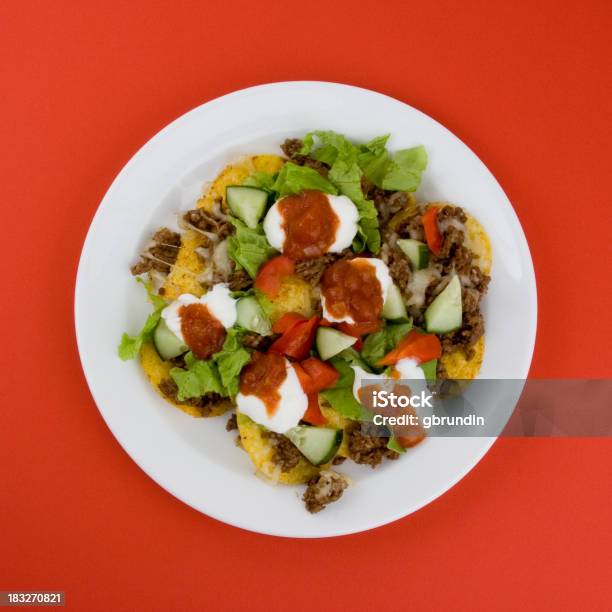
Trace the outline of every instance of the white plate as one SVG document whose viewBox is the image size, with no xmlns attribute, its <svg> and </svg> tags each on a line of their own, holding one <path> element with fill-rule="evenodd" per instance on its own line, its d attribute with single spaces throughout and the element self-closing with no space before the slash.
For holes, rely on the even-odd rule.
<svg viewBox="0 0 612 612">
<path fill-rule="evenodd" d="M 315 129 L 332 129 L 358 141 L 391 132 L 389 145 L 392 149 L 424 144 L 430 160 L 418 195 L 421 200 L 449 200 L 471 211 L 486 227 L 494 248 L 493 278 L 484 308 L 487 326 L 485 357 L 480 377 L 526 378 L 534 346 L 537 310 L 535 279 L 529 250 L 519 222 L 505 194 L 487 168 L 470 149 L 439 123 L 404 103 L 375 92 L 339 84 L 319 82 L 286 82 L 253 87 L 213 100 L 180 117 L 152 138 L 125 166 L 107 192 L 93 220 L 84 245 L 77 276 L 75 299 L 75 319 L 79 351 L 87 381 L 100 412 L 120 444 L 146 473 L 174 496 L 211 517 L 252 531 L 283 536 L 316 537 L 346 534 L 376 527 L 408 515 L 444 493 L 473 468 L 491 446 L 495 438 L 429 438 L 399 460 L 372 470 L 366 466 L 341 467 L 355 481 L 341 500 L 315 516 L 306 512 L 299 498 L 302 487 L 271 486 L 254 476 L 248 456 L 233 445 L 235 433 L 225 433 L 225 419 L 194 419 L 169 406 L 153 390 L 136 362 L 122 363 L 117 356 L 117 344 L 123 331 L 137 332 L 149 309 L 140 286 L 130 276 L 129 267 L 153 231 L 193 205 L 201 186 L 237 155 L 259 152 L 278 153 L 282 140 Z M 498 399 L 505 411 L 514 398 Z"/>
</svg>

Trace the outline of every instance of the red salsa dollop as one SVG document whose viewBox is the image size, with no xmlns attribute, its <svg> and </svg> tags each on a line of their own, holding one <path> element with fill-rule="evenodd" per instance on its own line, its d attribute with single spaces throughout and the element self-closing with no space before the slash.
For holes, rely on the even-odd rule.
<svg viewBox="0 0 612 612">
<path fill-rule="evenodd" d="M 199 303 L 195 303 L 181 306 L 179 313 L 181 320 L 181 331 L 186 343 L 196 357 L 203 360 L 208 359 L 215 353 L 221 350 L 226 336 L 226 330 L 217 318 L 212 315 L 206 305 Z"/>
<path fill-rule="evenodd" d="M 383 301 L 381 286 L 376 275 L 374 266 L 370 264 L 365 260 L 339 260 L 327 269 L 323 276 L 321 286 L 322 295 L 325 297 L 327 310 L 338 320 L 349 315 L 357 323 L 373 322 L 378 320 L 382 313 Z"/>
<path fill-rule="evenodd" d="M 240 376 L 240 392 L 244 395 L 254 395 L 264 402 L 268 414 L 271 418 L 278 408 L 280 397 L 279 388 L 287 376 L 285 359 L 281 355 L 273 353 L 263 353 L 255 351 L 251 356 L 251 360 L 243 369 Z"/>
<path fill-rule="evenodd" d="M 298 194 L 284 197 L 279 203 L 279 209 L 282 219 L 282 226 L 285 232 L 285 241 L 283 247 L 284 254 L 295 261 L 319 257 L 327 252 L 336 239 L 336 232 L 339 225 L 339 221 L 325 194 L 319 191 L 311 190 L 305 190 Z"/>
</svg>

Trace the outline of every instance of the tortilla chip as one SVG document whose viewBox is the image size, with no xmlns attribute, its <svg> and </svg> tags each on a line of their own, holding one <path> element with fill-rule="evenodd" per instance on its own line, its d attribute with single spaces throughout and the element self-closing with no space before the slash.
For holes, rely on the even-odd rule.
<svg viewBox="0 0 612 612">
<path fill-rule="evenodd" d="M 242 446 L 249 455 L 258 472 L 271 482 L 289 485 L 295 485 L 305 483 L 318 473 L 321 468 L 316 467 L 309 463 L 305 458 L 301 458 L 299 463 L 288 472 L 281 472 L 278 466 L 273 461 L 274 448 L 263 435 L 264 429 L 245 415 L 237 411 L 237 422 Z"/>
<path fill-rule="evenodd" d="M 199 275 L 204 271 L 204 265 L 201 259 L 197 254 L 196 249 L 204 245 L 204 237 L 200 234 L 194 231 L 186 231 L 182 234 L 181 241 L 181 246 L 178 253 L 176 262 L 169 273 L 163 286 L 165 299 L 174 300 L 184 293 L 190 293 L 200 297 L 203 294 L 204 290 L 198 280 Z"/>
<path fill-rule="evenodd" d="M 492 249 L 490 240 L 483 226 L 475 218 L 468 214 L 468 218 L 465 224 L 467 237 L 466 245 L 475 255 L 477 259 L 475 261 L 485 274 L 490 274 L 492 263 Z"/>
<path fill-rule="evenodd" d="M 483 335 L 473 347 L 474 355 L 468 360 L 462 350 L 457 350 L 451 353 L 444 354 L 441 358 L 441 362 L 444 367 L 449 378 L 459 380 L 472 380 L 477 376 L 482 364 L 484 353 L 485 343 Z M 485 274 L 490 274 L 492 263 L 492 250 L 489 238 L 482 225 L 473 216 L 469 215 L 465 224 L 466 232 L 466 246 L 476 254 L 477 258 L 475 262 Z"/>
<path fill-rule="evenodd" d="M 259 296 L 260 303 L 266 315 L 273 323 L 286 313 L 291 312 L 299 313 L 306 317 L 312 316 L 313 312 L 313 304 L 312 293 L 310 285 L 301 279 L 295 276 L 283 278 L 279 292 L 276 297 L 272 298 L 263 295 Z"/>
<path fill-rule="evenodd" d="M 163 361 L 157 352 L 152 342 L 147 342 L 142 345 L 140 356 L 141 364 L 147 377 L 154 388 L 165 400 L 186 413 L 194 417 L 203 417 L 199 409 L 196 407 L 184 404 L 180 404 L 172 400 L 160 391 L 159 385 L 164 380 L 170 378 L 169 372 L 173 366 L 169 361 Z M 230 407 L 229 402 L 223 402 L 214 407 L 209 416 L 218 416 L 226 412 Z"/>
<path fill-rule="evenodd" d="M 222 207 L 226 208 L 225 195 L 226 187 L 228 186 L 241 184 L 246 178 L 254 172 L 264 172 L 270 174 L 274 174 L 279 171 L 285 161 L 281 156 L 265 154 L 242 158 L 224 168 L 211 185 L 206 192 L 198 201 L 196 207 L 211 210 L 216 200 L 221 200 Z"/>
</svg>

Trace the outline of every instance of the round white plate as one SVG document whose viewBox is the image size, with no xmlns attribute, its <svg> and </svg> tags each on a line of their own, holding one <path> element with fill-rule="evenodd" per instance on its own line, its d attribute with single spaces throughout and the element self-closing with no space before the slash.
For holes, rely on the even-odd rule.
<svg viewBox="0 0 612 612">
<path fill-rule="evenodd" d="M 252 153 L 279 153 L 279 146 L 286 137 L 299 136 L 313 129 L 332 129 L 358 141 L 389 132 L 391 149 L 424 144 L 430 160 L 417 196 L 422 200 L 448 200 L 464 207 L 484 224 L 494 248 L 493 278 L 483 307 L 487 325 L 485 358 L 480 376 L 484 378 L 526 378 L 534 346 L 537 311 L 535 277 L 526 239 L 509 201 L 491 173 L 467 146 L 433 119 L 402 102 L 368 90 L 326 82 L 284 82 L 244 89 L 204 104 L 174 121 L 150 140 L 121 171 L 103 199 L 88 232 L 78 269 L 75 297 L 75 317 L 78 346 L 85 375 L 100 412 L 123 448 L 150 477 L 179 499 L 210 516 L 233 525 L 261 533 L 297 537 L 319 537 L 346 534 L 373 528 L 406 516 L 438 497 L 460 480 L 485 454 L 496 438 L 429 438 L 395 462 L 389 462 L 377 469 L 345 463 L 340 469 L 354 481 L 341 500 L 314 516 L 306 512 L 300 498 L 303 487 L 271 486 L 255 476 L 248 456 L 234 445 L 235 432 L 225 433 L 226 418 L 193 419 L 164 402 L 151 388 L 137 362 L 122 363 L 117 356 L 117 345 L 124 330 L 135 334 L 150 311 L 142 289 L 129 274 L 129 268 L 155 228 L 174 221 L 177 213 L 192 207 L 204 184 L 236 156 Z M 495 398 L 503 411 L 517 398 Z"/>
</svg>

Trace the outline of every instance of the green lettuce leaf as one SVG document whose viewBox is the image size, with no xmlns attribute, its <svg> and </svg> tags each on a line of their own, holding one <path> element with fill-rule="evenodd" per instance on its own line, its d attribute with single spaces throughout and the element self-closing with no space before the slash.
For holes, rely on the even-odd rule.
<svg viewBox="0 0 612 612">
<path fill-rule="evenodd" d="M 303 145 L 300 153 L 304 155 L 309 155 L 318 160 L 331 166 L 339 159 L 347 162 L 356 161 L 357 153 L 357 148 L 344 136 L 332 131 L 315 131 L 306 135 L 303 141 Z"/>
<path fill-rule="evenodd" d="M 208 392 L 214 392 L 224 396 L 228 394 L 222 384 L 217 366 L 212 360 L 199 360 L 190 352 L 185 355 L 186 369 L 174 368 L 170 369 L 170 375 L 177 385 L 178 389 L 177 397 L 179 401 L 196 397 L 200 397 Z"/>
<path fill-rule="evenodd" d="M 322 176 L 315 170 L 309 167 L 297 165 L 291 162 L 287 162 L 283 166 L 277 176 L 272 188 L 280 197 L 292 194 L 296 194 L 303 190 L 310 189 L 332 194 L 337 194 L 337 190 L 332 183 Z"/>
<path fill-rule="evenodd" d="M 415 191 L 420 184 L 422 171 L 427 168 L 427 155 L 424 147 L 420 146 L 408 149 L 400 150 L 391 156 L 384 147 L 364 145 L 359 155 L 358 162 L 368 180 L 380 188 L 392 191 Z"/>
<path fill-rule="evenodd" d="M 240 340 L 243 331 L 232 327 L 228 332 L 221 351 L 212 356 L 217 366 L 220 380 L 228 395 L 234 398 L 238 392 L 239 384 L 239 376 L 242 369 L 250 361 L 250 354 L 248 350 L 244 348 Z"/>
<path fill-rule="evenodd" d="M 248 176 L 243 182 L 242 185 L 254 187 L 268 191 L 272 191 L 272 189 L 276 179 L 276 175 L 273 175 L 265 172 L 261 172 L 257 171 Z"/>
<path fill-rule="evenodd" d="M 423 371 L 426 379 L 428 383 L 432 384 L 436 382 L 437 378 L 437 365 L 438 359 L 434 359 L 427 362 L 419 364 Z"/>
<path fill-rule="evenodd" d="M 387 448 L 401 454 L 406 452 L 406 449 L 400 444 L 395 435 L 392 432 L 387 443 Z"/>
<path fill-rule="evenodd" d="M 356 400 L 353 394 L 354 372 L 348 363 L 342 357 L 333 357 L 330 361 L 340 374 L 340 376 L 334 387 L 325 390 L 320 393 L 339 414 L 346 418 L 354 420 L 372 420 L 372 414 Z"/>
<path fill-rule="evenodd" d="M 385 173 L 388 162 L 389 156 L 386 150 L 386 145 L 389 135 L 385 135 L 373 139 L 373 140 L 359 147 L 358 162 L 361 169 L 370 182 L 378 186 L 381 186 Z"/>
<path fill-rule="evenodd" d="M 395 191 L 416 191 L 421 181 L 421 174 L 426 169 L 428 160 L 424 146 L 420 146 L 412 148 L 397 151 L 390 160 L 381 184 L 383 189 Z"/>
<path fill-rule="evenodd" d="M 250 352 L 242 346 L 241 337 L 244 330 L 237 328 L 232 328 L 228 330 L 221 352 L 214 354 L 210 360 L 199 360 L 190 352 L 186 354 L 185 361 L 186 369 L 174 368 L 170 369 L 170 375 L 178 387 L 178 396 L 179 401 L 196 397 L 200 397 L 206 393 L 213 392 L 234 398 L 238 392 L 239 384 L 239 376 L 242 369 L 250 360 Z"/>
<path fill-rule="evenodd" d="M 348 419 L 355 420 L 361 420 L 370 421 L 372 417 L 371 413 L 356 400 L 353 394 L 352 389 L 348 388 L 337 389 L 333 388 L 320 392 L 333 408 L 342 416 Z"/>
<path fill-rule="evenodd" d="M 229 215 L 228 220 L 233 224 L 236 229 L 235 233 L 228 238 L 228 253 L 238 269 L 244 268 L 251 277 L 255 278 L 260 266 L 278 252 L 268 243 L 260 224 L 254 229 L 248 228 L 242 221 Z"/>
<path fill-rule="evenodd" d="M 143 285 L 147 293 L 149 299 L 155 310 L 148 316 L 142 329 L 137 335 L 131 336 L 126 333 L 123 334 L 118 348 L 118 355 L 124 361 L 133 359 L 137 357 L 139 353 L 143 343 L 151 339 L 154 331 L 161 317 L 161 312 L 167 304 L 165 300 L 153 291 L 152 283 L 148 283 L 143 279 L 139 277 L 135 280 Z"/>
<path fill-rule="evenodd" d="M 358 253 L 366 248 L 374 254 L 379 252 L 381 244 L 380 233 L 378 229 L 378 215 L 374 203 L 364 197 L 361 185 L 361 170 L 355 161 L 348 163 L 338 158 L 330 170 L 328 175 L 330 179 L 338 188 L 340 192 L 348 197 L 354 202 L 359 214 L 359 233 L 353 244 L 353 249 Z"/>
<path fill-rule="evenodd" d="M 386 354 L 394 348 L 397 344 L 412 328 L 412 321 L 404 323 L 392 324 L 387 325 L 379 331 L 368 335 L 365 340 L 361 353 L 361 358 L 373 369 L 378 372 L 382 371 L 377 362 Z"/>
</svg>

